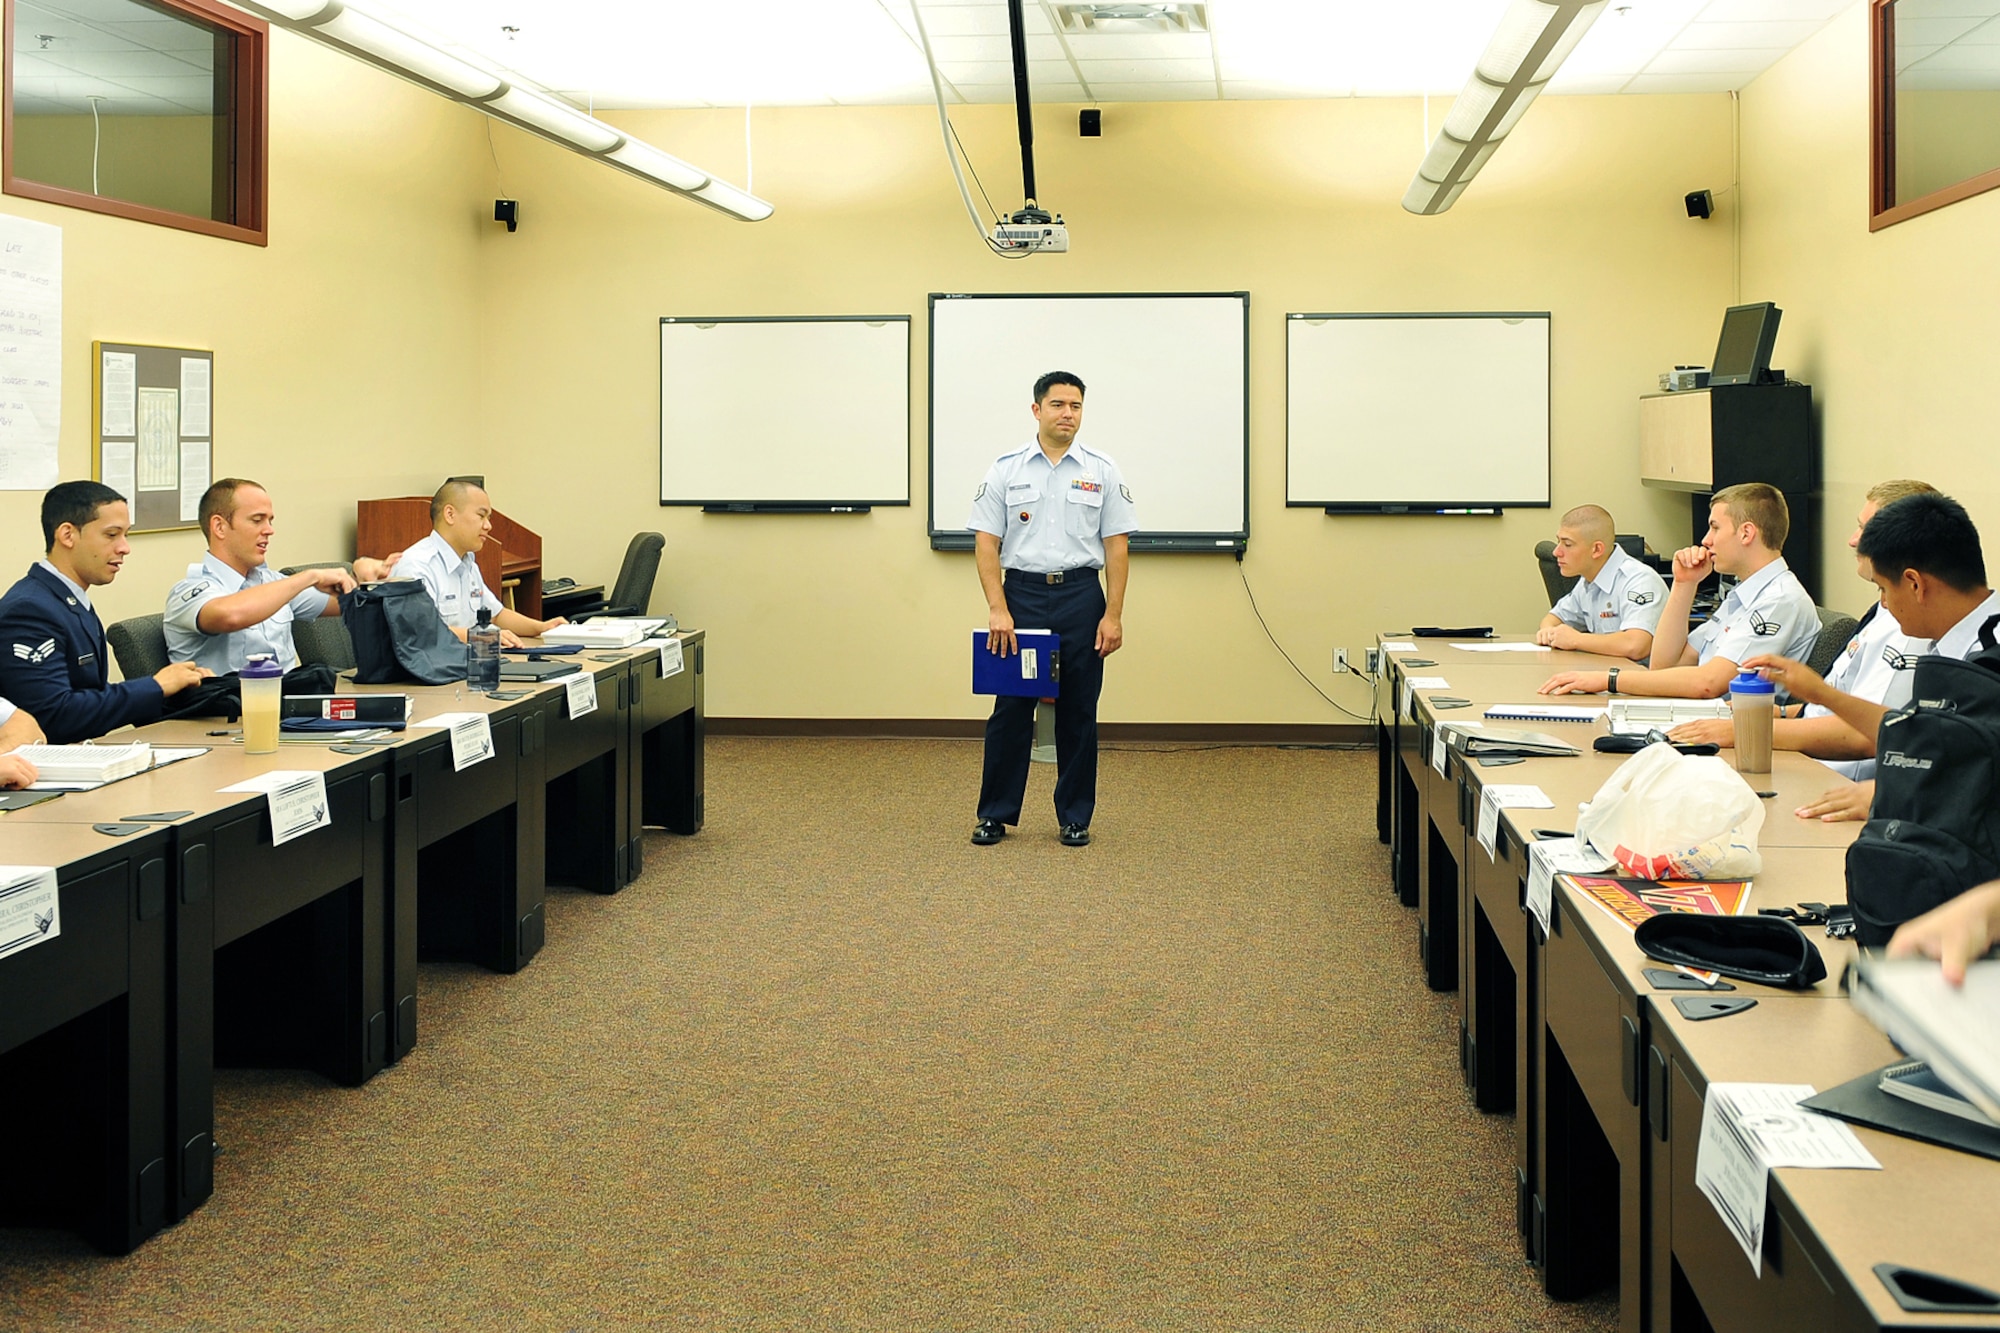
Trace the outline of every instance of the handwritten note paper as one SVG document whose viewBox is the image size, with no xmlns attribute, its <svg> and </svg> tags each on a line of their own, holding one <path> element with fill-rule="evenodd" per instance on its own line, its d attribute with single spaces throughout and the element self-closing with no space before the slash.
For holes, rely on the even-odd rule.
<svg viewBox="0 0 2000 1333">
<path fill-rule="evenodd" d="M 0 214 L 0 489 L 43 491 L 57 482 L 61 392 L 62 311 L 62 233 L 59 227 Z"/>
</svg>

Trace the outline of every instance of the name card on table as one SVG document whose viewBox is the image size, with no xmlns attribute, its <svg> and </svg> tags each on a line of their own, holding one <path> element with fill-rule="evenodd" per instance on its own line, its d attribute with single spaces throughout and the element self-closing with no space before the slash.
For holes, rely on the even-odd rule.
<svg viewBox="0 0 2000 1333">
<path fill-rule="evenodd" d="M 1483 788 L 1480 811 L 1477 822 L 1477 840 L 1489 857 L 1497 855 L 1497 827 L 1500 810 L 1508 808 L 1553 808 L 1553 802 L 1541 788 L 1531 784 L 1492 784 Z"/>
<path fill-rule="evenodd" d="M 1880 1164 L 1843 1122 L 1800 1107 L 1797 1102 L 1814 1094 L 1812 1085 L 1745 1083 L 1710 1083 L 1706 1091 L 1696 1166 L 1696 1183 L 1748 1257 L 1754 1273 L 1760 1276 L 1770 1167 L 1881 1169 Z"/>
<path fill-rule="evenodd" d="M 1543 940 L 1549 936 L 1554 874 L 1595 874 L 1611 868 L 1616 863 L 1594 851 L 1587 842 L 1573 838 L 1537 840 L 1529 845 L 1530 864 L 1525 893 L 1525 908 L 1539 925 Z"/>
<path fill-rule="evenodd" d="M 657 644 L 659 656 L 660 678 L 668 678 L 681 673 L 684 668 L 684 660 L 682 642 L 677 638 L 666 638 L 652 641 Z"/>
<path fill-rule="evenodd" d="M 272 830 L 273 846 L 281 845 L 302 835 L 331 825 L 330 805 L 323 772 L 299 770 L 273 770 L 222 789 L 226 792 L 261 792 L 266 795 Z"/>
<path fill-rule="evenodd" d="M 60 929 L 57 871 L 54 867 L 0 866 L 0 959 L 60 936 Z"/>
<path fill-rule="evenodd" d="M 577 719 L 597 710 L 597 695 L 594 675 L 588 671 L 581 671 L 576 675 L 564 678 L 569 718 Z"/>
<path fill-rule="evenodd" d="M 414 728 L 449 728 L 454 770 L 460 771 L 494 756 L 495 752 L 488 715 L 481 713 L 440 713 L 422 721 L 409 724 Z"/>
</svg>

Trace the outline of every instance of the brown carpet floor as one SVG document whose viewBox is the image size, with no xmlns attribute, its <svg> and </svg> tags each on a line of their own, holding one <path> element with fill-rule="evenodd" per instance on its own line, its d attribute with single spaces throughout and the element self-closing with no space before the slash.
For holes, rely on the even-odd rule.
<svg viewBox="0 0 2000 1333">
<path fill-rule="evenodd" d="M 1457 1068 L 1454 1009 L 1417 980 L 1413 919 L 1387 892 L 1387 853 L 1373 838 L 1373 754 L 1254 748 L 1107 751 L 1093 847 L 1065 850 L 1056 843 L 1049 767 L 1035 767 L 1026 825 L 994 849 L 968 845 L 980 750 L 974 742 L 712 740 L 706 830 L 692 840 L 649 834 L 645 877 L 613 898 L 553 891 L 546 951 L 517 977 L 426 964 L 418 1051 L 359 1090 L 298 1073 L 228 1071 L 219 1078 L 217 1193 L 201 1211 L 124 1259 L 107 1259 L 59 1232 L 0 1231 L 0 1326 L 9 1329 L 1437 1329 L 1611 1329 L 1610 1304 L 1557 1305 L 1540 1295 L 1513 1228 L 1510 1121 L 1472 1111 Z"/>
</svg>

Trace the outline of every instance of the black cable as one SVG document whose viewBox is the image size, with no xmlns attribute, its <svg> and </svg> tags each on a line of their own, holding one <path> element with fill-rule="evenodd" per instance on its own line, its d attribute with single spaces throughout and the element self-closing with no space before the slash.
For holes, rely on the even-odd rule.
<svg viewBox="0 0 2000 1333">
<path fill-rule="evenodd" d="M 950 129 L 953 141 L 957 144 L 961 158 L 973 176 L 982 198 L 996 221 L 1002 220 L 998 211 L 994 207 L 978 176 L 969 154 L 956 133 L 955 127 L 947 119 L 946 124 Z"/>
<path fill-rule="evenodd" d="M 1375 719 L 1371 716 L 1365 716 L 1343 706 L 1326 694 L 1298 665 L 1284 649 L 1270 629 L 1257 605 L 1254 594 L 1247 580 L 1247 574 L 1239 561 L 1239 574 L 1254 614 L 1273 646 L 1298 675 L 1324 700 L 1343 714 L 1362 722 L 1372 724 Z"/>
</svg>

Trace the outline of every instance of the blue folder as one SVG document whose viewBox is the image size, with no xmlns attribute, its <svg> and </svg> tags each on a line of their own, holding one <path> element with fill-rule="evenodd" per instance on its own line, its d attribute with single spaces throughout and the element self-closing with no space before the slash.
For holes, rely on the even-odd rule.
<svg viewBox="0 0 2000 1333">
<path fill-rule="evenodd" d="M 1059 695 L 1059 636 L 1051 629 L 1016 629 L 1015 634 L 1020 651 L 1005 657 L 989 651 L 987 629 L 972 631 L 972 692 L 976 694 L 1011 695 L 1053 699 Z"/>
</svg>

